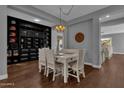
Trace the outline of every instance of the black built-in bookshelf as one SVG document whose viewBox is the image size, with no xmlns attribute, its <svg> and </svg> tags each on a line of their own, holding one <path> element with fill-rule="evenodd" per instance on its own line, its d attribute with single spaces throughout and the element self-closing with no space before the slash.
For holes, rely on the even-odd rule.
<svg viewBox="0 0 124 93">
<path fill-rule="evenodd" d="M 38 58 L 38 49 L 40 48 L 47 47 L 51 48 L 51 27 L 46 26 L 34 23 L 20 19 L 8 16 L 8 64 L 16 63 L 21 62 L 35 60 L 39 59 Z"/>
</svg>

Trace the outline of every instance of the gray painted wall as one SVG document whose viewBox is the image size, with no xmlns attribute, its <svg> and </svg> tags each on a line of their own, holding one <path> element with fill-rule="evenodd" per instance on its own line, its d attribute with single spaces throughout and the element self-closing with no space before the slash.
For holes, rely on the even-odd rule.
<svg viewBox="0 0 124 93">
<path fill-rule="evenodd" d="M 7 10 L 6 6 L 2 6 L 1 4 L 0 9 L 0 80 L 6 78 L 7 78 Z"/>
<path fill-rule="evenodd" d="M 117 53 L 121 53 L 124 54 L 124 33 L 118 33 L 120 34 L 115 34 L 103 35 L 102 38 L 112 38 L 112 42 L 113 52 L 119 54 Z"/>
<path fill-rule="evenodd" d="M 85 62 L 91 63 L 92 61 L 92 52 L 91 54 L 92 48 L 92 44 L 91 46 L 92 42 L 91 44 L 92 36 L 92 32 L 91 34 L 92 30 L 92 20 L 88 20 L 88 21 L 83 22 L 73 25 L 69 26 L 68 37 L 68 48 L 85 48 L 86 49 L 86 53 Z M 84 33 L 84 37 L 85 35 L 84 40 L 82 43 L 77 43 L 75 40 L 75 34 L 77 33 L 80 32 Z"/>
</svg>

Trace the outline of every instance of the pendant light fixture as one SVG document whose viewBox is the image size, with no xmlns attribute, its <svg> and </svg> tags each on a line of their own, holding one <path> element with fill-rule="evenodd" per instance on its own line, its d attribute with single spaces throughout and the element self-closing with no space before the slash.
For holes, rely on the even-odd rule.
<svg viewBox="0 0 124 93">
<path fill-rule="evenodd" d="M 67 13 L 63 12 L 61 6 L 60 9 L 60 23 L 59 24 L 54 26 L 54 28 L 57 32 L 61 32 L 65 31 L 65 27 L 62 23 L 62 21 L 61 17 L 62 13 L 67 16 L 68 15 L 71 13 L 73 6 L 73 4 L 70 10 L 69 8 L 69 11 Z"/>
<path fill-rule="evenodd" d="M 63 32 L 65 29 L 65 27 L 62 23 L 61 15 L 62 11 L 61 7 L 60 10 L 60 24 L 59 24 L 55 26 L 55 30 L 59 32 Z"/>
</svg>

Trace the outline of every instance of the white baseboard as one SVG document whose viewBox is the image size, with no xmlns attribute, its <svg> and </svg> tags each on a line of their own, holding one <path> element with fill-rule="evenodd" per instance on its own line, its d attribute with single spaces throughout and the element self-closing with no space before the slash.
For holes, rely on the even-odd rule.
<svg viewBox="0 0 124 93">
<path fill-rule="evenodd" d="M 120 52 L 113 52 L 113 54 L 124 54 L 124 53 Z"/>
<path fill-rule="evenodd" d="M 99 65 L 94 65 L 91 67 L 99 69 L 101 68 L 101 65 L 97 66 Z"/>
<path fill-rule="evenodd" d="M 91 66 L 94 68 L 100 69 L 101 68 L 101 64 L 100 66 L 96 65 L 91 64 L 93 63 L 86 62 L 83 64 Z"/>
<path fill-rule="evenodd" d="M 8 74 L 3 74 L 5 75 L 0 75 L 0 80 L 7 79 L 8 78 Z"/>
<path fill-rule="evenodd" d="M 92 66 L 92 64 L 88 62 L 83 63 L 86 65 Z"/>
</svg>

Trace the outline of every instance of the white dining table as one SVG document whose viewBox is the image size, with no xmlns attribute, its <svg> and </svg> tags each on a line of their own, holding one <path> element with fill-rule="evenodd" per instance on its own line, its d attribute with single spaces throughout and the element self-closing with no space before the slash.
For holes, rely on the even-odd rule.
<svg viewBox="0 0 124 93">
<path fill-rule="evenodd" d="M 55 55 L 55 60 L 58 62 L 63 64 L 64 70 L 63 75 L 64 73 L 64 83 L 67 83 L 68 77 L 68 64 L 77 60 L 78 56 L 77 54 L 67 53 L 62 53 Z"/>
</svg>

